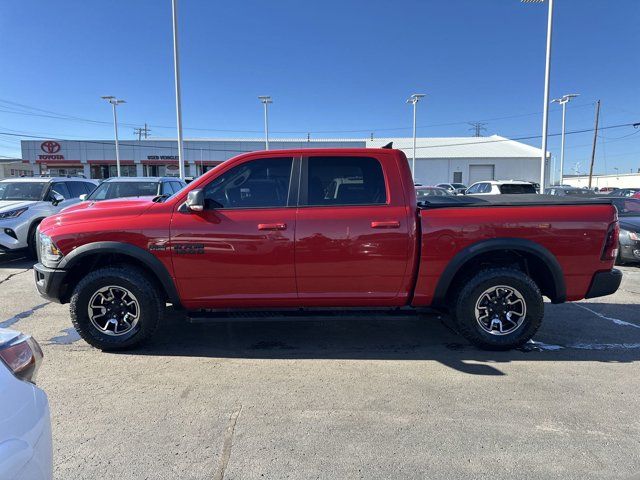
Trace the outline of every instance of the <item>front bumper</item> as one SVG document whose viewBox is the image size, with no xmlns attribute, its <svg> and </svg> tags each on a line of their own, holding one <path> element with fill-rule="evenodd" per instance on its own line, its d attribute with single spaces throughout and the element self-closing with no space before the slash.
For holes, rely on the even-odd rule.
<svg viewBox="0 0 640 480">
<path fill-rule="evenodd" d="M 49 300 L 59 303 L 64 303 L 66 289 L 66 285 L 64 282 L 67 272 L 66 270 L 58 269 L 53 269 L 46 267 L 40 263 L 34 265 L 34 271 L 36 286 L 40 295 Z"/>
<path fill-rule="evenodd" d="M 594 298 L 609 295 L 615 293 L 621 284 L 622 276 L 622 272 L 615 268 L 609 271 L 597 272 L 593 278 L 589 290 L 585 296 L 585 298 Z"/>
<path fill-rule="evenodd" d="M 635 241 L 628 244 L 620 244 L 620 257 L 623 262 L 640 262 L 640 242 Z"/>
</svg>

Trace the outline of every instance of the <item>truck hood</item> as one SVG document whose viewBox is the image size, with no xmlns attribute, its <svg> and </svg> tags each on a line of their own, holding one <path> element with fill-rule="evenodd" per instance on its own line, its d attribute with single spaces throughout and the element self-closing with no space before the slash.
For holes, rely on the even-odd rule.
<svg viewBox="0 0 640 480">
<path fill-rule="evenodd" d="M 4 200 L 0 202 L 0 213 L 7 211 L 14 210 L 20 208 L 27 207 L 37 202 L 34 201 L 10 200 Z"/>
<path fill-rule="evenodd" d="M 99 221 L 107 218 L 112 219 L 116 217 L 134 217 L 140 215 L 156 204 L 152 201 L 153 197 L 136 197 L 132 198 L 107 200 L 97 202 L 87 201 L 63 209 L 59 214 L 48 217 L 42 222 L 40 229 L 43 231 L 52 226 L 57 225 Z"/>
</svg>

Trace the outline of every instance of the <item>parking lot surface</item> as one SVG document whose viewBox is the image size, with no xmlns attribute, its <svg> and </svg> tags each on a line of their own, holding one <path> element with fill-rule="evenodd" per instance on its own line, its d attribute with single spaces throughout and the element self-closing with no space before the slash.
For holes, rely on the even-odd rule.
<svg viewBox="0 0 640 480">
<path fill-rule="evenodd" d="M 67 306 L 50 303 L 38 296 L 33 283 L 32 262 L 18 256 L 0 255 L 0 326 L 14 328 L 33 335 L 42 345 L 46 357 L 37 382 L 48 393 L 52 412 L 55 476 L 59 479 L 310 479 L 385 478 L 634 478 L 640 471 L 640 268 L 625 267 L 622 288 L 614 295 L 574 304 L 546 305 L 546 319 L 533 344 L 514 352 L 484 352 L 469 345 L 437 317 L 385 319 L 237 322 L 191 324 L 170 317 L 150 344 L 137 350 L 105 354 L 86 345 L 72 329 Z"/>
</svg>

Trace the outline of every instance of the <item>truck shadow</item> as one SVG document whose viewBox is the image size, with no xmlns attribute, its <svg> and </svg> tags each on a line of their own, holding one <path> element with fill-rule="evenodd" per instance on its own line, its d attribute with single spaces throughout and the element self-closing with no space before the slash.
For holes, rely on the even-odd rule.
<svg viewBox="0 0 640 480">
<path fill-rule="evenodd" d="M 624 363 L 640 360 L 640 321 L 638 327 L 615 324 L 570 305 L 549 306 L 548 319 L 536 336 L 543 339 L 511 351 L 486 351 L 475 348 L 446 325 L 448 321 L 435 316 L 394 319 L 373 317 L 362 319 L 238 321 L 232 320 L 201 324 L 191 324 L 177 318 L 169 318 L 148 345 L 124 353 L 137 355 L 188 356 L 215 358 L 277 359 L 312 359 L 436 361 L 458 371 L 472 375 L 505 375 L 499 365 L 519 361 L 586 361 Z M 623 305 L 588 303 L 590 309 L 606 311 L 612 307 L 623 307 Z M 624 305 L 627 312 L 635 312 L 639 305 Z"/>
</svg>

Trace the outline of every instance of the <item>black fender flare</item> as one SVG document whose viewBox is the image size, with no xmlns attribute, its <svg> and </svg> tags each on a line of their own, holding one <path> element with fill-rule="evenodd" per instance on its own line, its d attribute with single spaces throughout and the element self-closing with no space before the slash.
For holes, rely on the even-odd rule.
<svg viewBox="0 0 640 480">
<path fill-rule="evenodd" d="M 73 250 L 63 258 L 57 268 L 60 269 L 69 270 L 76 266 L 89 257 L 96 254 L 109 254 L 111 253 L 125 255 L 143 263 L 155 276 L 160 283 L 168 299 L 174 306 L 179 307 L 181 303 L 178 292 L 172 277 L 162 262 L 150 252 L 131 244 L 121 242 L 107 241 L 102 241 L 85 244 Z"/>
<path fill-rule="evenodd" d="M 434 304 L 444 305 L 446 297 L 454 277 L 467 262 L 480 255 L 494 251 L 507 250 L 526 253 L 534 256 L 541 260 L 548 268 L 553 279 L 554 287 L 553 303 L 563 303 L 566 299 L 566 288 L 563 271 L 556 257 L 547 249 L 534 241 L 518 238 L 496 238 L 477 242 L 465 248 L 456 254 L 446 267 L 437 284 L 433 300 Z"/>
</svg>

